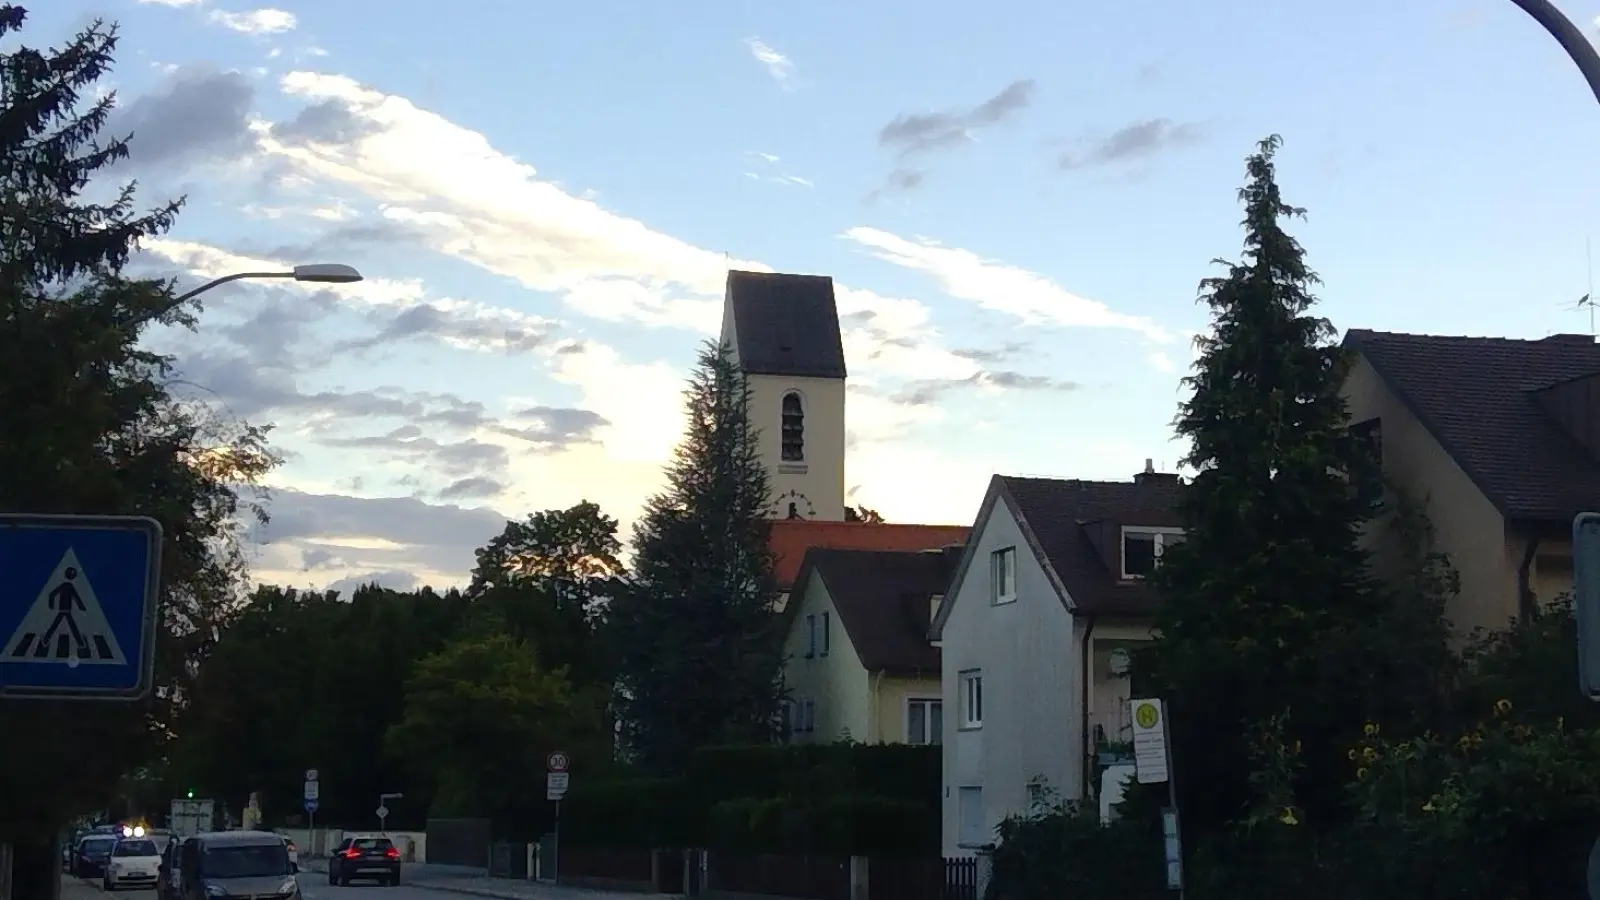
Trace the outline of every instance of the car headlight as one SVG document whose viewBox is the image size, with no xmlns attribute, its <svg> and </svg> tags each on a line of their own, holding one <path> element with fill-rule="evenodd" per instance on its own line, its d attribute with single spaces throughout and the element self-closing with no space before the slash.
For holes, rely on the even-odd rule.
<svg viewBox="0 0 1600 900">
<path fill-rule="evenodd" d="M 219 898 L 228 896 L 227 889 L 219 885 L 206 885 L 205 892 L 207 897 Z"/>
<path fill-rule="evenodd" d="M 293 897 L 297 895 L 298 891 L 298 883 L 296 878 L 290 877 L 280 886 L 278 893 L 284 897 Z"/>
</svg>

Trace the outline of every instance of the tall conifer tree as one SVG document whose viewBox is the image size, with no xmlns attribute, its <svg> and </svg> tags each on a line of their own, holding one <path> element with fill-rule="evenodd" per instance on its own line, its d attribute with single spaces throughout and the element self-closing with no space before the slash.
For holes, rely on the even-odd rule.
<svg viewBox="0 0 1600 900">
<path fill-rule="evenodd" d="M 768 479 L 750 412 L 750 391 L 728 348 L 709 343 L 702 351 L 686 391 L 687 431 L 668 469 L 668 489 L 650 500 L 634 533 L 633 583 L 610 606 L 608 617 L 619 665 L 619 710 L 624 744 L 641 763 L 660 772 L 680 767 L 694 748 L 711 744 L 762 741 L 772 738 L 782 697 L 782 630 L 773 608 L 776 592 L 769 546 Z"/>
<path fill-rule="evenodd" d="M 1371 498 L 1359 488 L 1376 473 L 1372 449 L 1350 431 L 1341 389 L 1349 364 L 1329 321 L 1314 314 L 1316 277 L 1284 222 L 1304 213 L 1281 198 L 1273 159 L 1281 142 L 1275 135 L 1261 142 L 1247 164 L 1248 182 L 1239 195 L 1245 209 L 1243 259 L 1201 285 L 1200 298 L 1212 310 L 1212 334 L 1199 340 L 1200 357 L 1187 383 L 1193 393 L 1181 406 L 1176 430 L 1193 443 L 1187 462 L 1196 472 L 1183 506 L 1187 539 L 1164 556 L 1156 581 L 1165 591 L 1152 661 L 1169 705 L 1185 828 L 1205 831 L 1238 819 L 1253 801 L 1250 743 L 1274 716 L 1286 715 L 1287 740 L 1301 742 L 1303 767 L 1295 785 L 1296 800 L 1321 817 L 1338 814 L 1351 767 L 1344 755 L 1365 720 L 1381 713 L 1386 701 L 1371 679 L 1386 627 L 1396 624 L 1394 596 L 1371 578 L 1360 529 L 1372 516 Z M 1388 689 L 1403 697 L 1410 686 L 1391 683 Z"/>
</svg>

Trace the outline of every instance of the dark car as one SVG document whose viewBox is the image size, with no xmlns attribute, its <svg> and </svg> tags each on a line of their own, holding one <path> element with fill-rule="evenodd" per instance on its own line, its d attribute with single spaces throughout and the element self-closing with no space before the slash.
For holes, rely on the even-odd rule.
<svg viewBox="0 0 1600 900">
<path fill-rule="evenodd" d="M 301 896 L 297 875 L 297 866 L 290 860 L 283 840 L 276 834 L 245 830 L 204 833 L 187 838 L 179 844 L 176 852 L 178 867 L 178 895 L 189 900 L 205 900 L 209 898 L 246 898 L 290 900 Z"/>
<path fill-rule="evenodd" d="M 401 854 L 388 837 L 358 837 L 345 839 L 335 850 L 329 859 L 328 876 L 330 885 L 347 885 L 356 880 L 373 880 L 381 884 L 398 885 L 401 880 Z"/>
<path fill-rule="evenodd" d="M 90 834 L 80 839 L 76 846 L 71 870 L 74 875 L 85 878 L 98 878 L 103 876 L 112 851 L 119 839 L 115 834 Z"/>
</svg>

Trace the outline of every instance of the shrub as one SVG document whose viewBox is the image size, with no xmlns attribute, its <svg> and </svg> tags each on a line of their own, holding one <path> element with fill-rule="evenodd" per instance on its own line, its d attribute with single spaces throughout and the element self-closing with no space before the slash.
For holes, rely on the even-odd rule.
<svg viewBox="0 0 1600 900">
<path fill-rule="evenodd" d="M 684 847 L 700 844 L 704 823 L 698 816 L 686 782 L 680 779 L 631 778 L 575 784 L 562 803 L 562 839 L 571 846 L 621 848 Z"/>
<path fill-rule="evenodd" d="M 939 845 L 939 808 L 859 795 L 837 795 L 811 800 L 790 797 L 772 798 L 741 798 L 719 802 L 710 810 L 712 848 L 737 853 L 823 854 L 844 856 L 909 855 L 936 853 Z"/>
</svg>

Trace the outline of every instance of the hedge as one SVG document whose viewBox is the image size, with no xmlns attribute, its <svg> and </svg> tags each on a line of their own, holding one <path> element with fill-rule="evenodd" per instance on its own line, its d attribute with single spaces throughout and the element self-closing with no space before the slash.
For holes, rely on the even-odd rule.
<svg viewBox="0 0 1600 900">
<path fill-rule="evenodd" d="M 827 745 L 766 745 L 705 748 L 694 753 L 682 778 L 619 778 L 576 782 L 562 804 L 562 836 L 567 845 L 600 848 L 686 847 L 704 846 L 770 852 L 877 847 L 876 852 L 937 852 L 941 793 L 941 758 L 938 746 L 831 744 Z"/>
<path fill-rule="evenodd" d="M 742 853 L 857 855 L 910 855 L 937 851 L 939 844 L 939 808 L 869 796 L 843 795 L 809 800 L 797 798 L 745 798 L 720 802 L 711 809 L 710 845 L 713 849 Z"/>
</svg>

